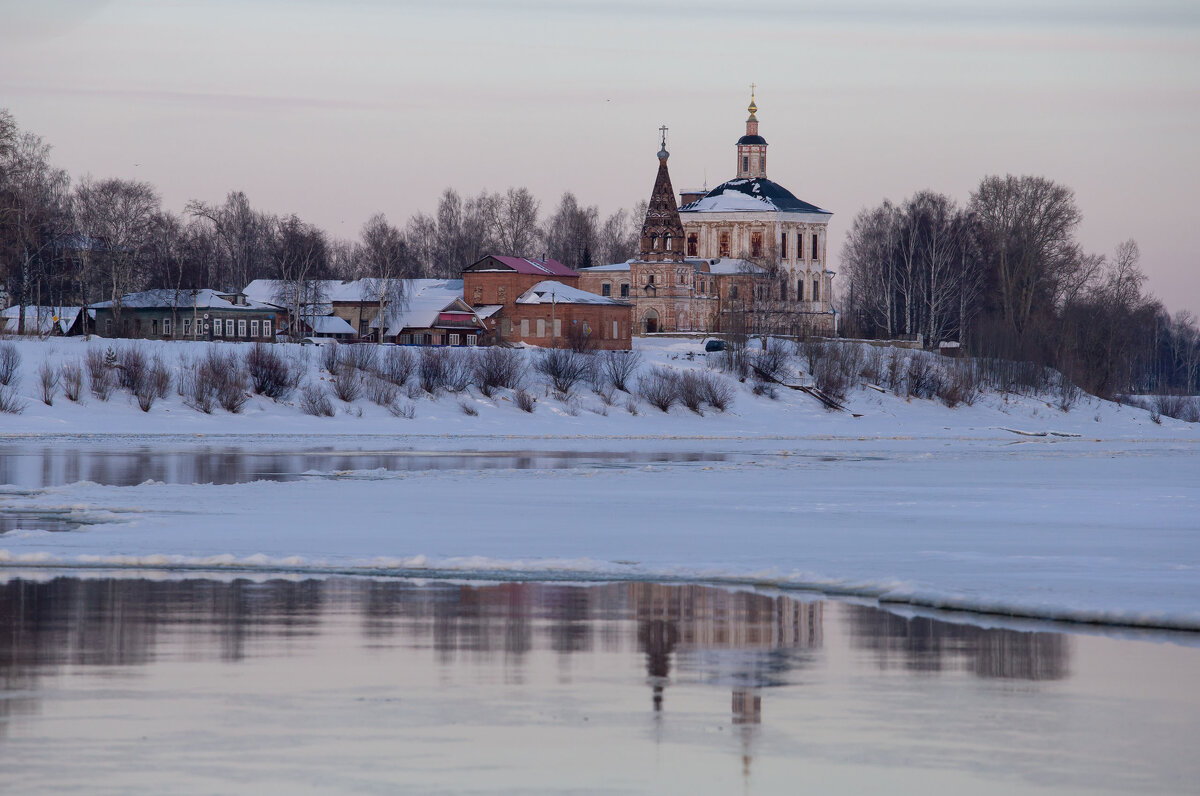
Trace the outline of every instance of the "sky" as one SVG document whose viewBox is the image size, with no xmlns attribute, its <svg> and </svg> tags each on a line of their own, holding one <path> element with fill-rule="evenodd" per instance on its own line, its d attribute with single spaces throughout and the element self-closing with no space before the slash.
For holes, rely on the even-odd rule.
<svg viewBox="0 0 1200 796">
<path fill-rule="evenodd" d="M 930 188 L 965 202 L 984 175 L 1013 173 L 1046 176 L 1072 188 L 1084 218 L 1078 235 L 1087 251 L 1110 254 L 1123 239 L 1137 239 L 1150 289 L 1172 310 L 1200 311 L 1200 262 L 1194 242 L 1200 180 L 1200 3 L 1186 0 L 991 0 L 759 0 L 752 4 L 706 0 L 176 0 L 0 0 L 0 105 L 54 147 L 54 159 L 75 176 L 134 178 L 154 183 L 168 208 L 179 211 L 190 198 L 219 202 L 230 190 L 244 190 L 257 208 L 313 220 L 338 237 L 354 238 L 366 218 L 379 211 L 400 225 L 416 211 L 432 212 L 446 186 L 467 194 L 525 185 L 541 199 L 545 214 L 568 189 L 606 214 L 648 197 L 654 180 L 659 126 L 667 124 L 675 189 L 716 185 L 735 175 L 735 140 L 743 133 L 750 83 L 756 83 L 761 134 L 770 142 L 768 175 L 801 198 L 830 210 L 833 261 L 856 212 Z"/>
</svg>

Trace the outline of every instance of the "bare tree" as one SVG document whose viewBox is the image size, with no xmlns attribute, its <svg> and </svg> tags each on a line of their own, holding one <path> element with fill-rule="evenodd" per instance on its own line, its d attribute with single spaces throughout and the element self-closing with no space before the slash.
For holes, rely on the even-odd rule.
<svg viewBox="0 0 1200 796">
<path fill-rule="evenodd" d="M 289 334 L 294 340 L 302 337 L 302 324 L 306 322 L 312 327 L 327 297 L 323 281 L 328 271 L 328 246 L 325 234 L 322 230 L 301 220 L 294 214 L 273 222 L 272 257 L 279 285 L 274 299 L 289 311 Z"/>
<path fill-rule="evenodd" d="M 122 297 L 137 286 L 140 275 L 139 270 L 152 237 L 154 219 L 159 207 L 159 196 L 149 183 L 111 178 L 95 182 L 88 181 L 76 194 L 81 213 L 88 218 L 98 240 L 102 242 L 102 257 L 107 286 L 111 297 L 113 319 L 116 326 L 121 327 Z"/>
<path fill-rule="evenodd" d="M 527 188 L 508 188 L 504 195 L 496 195 L 486 204 L 487 218 L 490 236 L 494 241 L 500 253 L 517 256 L 535 256 L 539 234 L 537 225 L 538 221 L 539 202 L 534 198 Z"/>
<path fill-rule="evenodd" d="M 581 206 L 573 193 L 568 192 L 563 195 L 555 212 L 546 222 L 543 233 L 547 255 L 571 268 L 583 268 L 593 265 L 598 241 L 598 208 Z"/>
<path fill-rule="evenodd" d="M 372 215 L 364 225 L 360 234 L 361 241 L 355 246 L 354 255 L 358 273 L 363 283 L 364 299 L 369 298 L 377 303 L 376 321 L 378 326 L 377 340 L 381 345 L 384 340 L 386 314 L 394 313 L 405 304 L 407 278 L 410 265 L 405 239 L 402 233 L 388 222 L 383 213 Z"/>
<path fill-rule="evenodd" d="M 272 218 L 253 210 L 245 194 L 239 190 L 229 193 L 223 205 L 210 204 L 199 201 L 189 202 L 186 208 L 187 214 L 210 223 L 220 243 L 224 257 L 218 262 L 209 277 L 210 286 L 224 289 L 241 290 L 253 279 L 266 271 L 265 265 L 272 257 L 270 242 L 273 229 Z"/>
</svg>

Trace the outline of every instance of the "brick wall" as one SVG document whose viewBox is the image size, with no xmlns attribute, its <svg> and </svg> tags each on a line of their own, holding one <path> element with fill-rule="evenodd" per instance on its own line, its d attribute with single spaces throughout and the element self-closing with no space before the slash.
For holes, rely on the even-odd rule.
<svg viewBox="0 0 1200 796">
<path fill-rule="evenodd" d="M 509 342 L 546 347 L 567 346 L 570 328 L 587 324 L 594 348 L 602 350 L 630 350 L 632 346 L 633 306 L 557 303 L 553 308 L 547 304 L 525 305 L 514 304 L 504 308 L 498 323 L 502 337 Z M 554 321 L 558 321 L 559 335 L 554 337 Z M 540 321 L 542 336 L 538 335 Z"/>
<path fill-rule="evenodd" d="M 518 297 L 538 283 L 549 280 L 558 281 L 571 286 L 577 286 L 579 277 L 551 277 L 540 275 L 496 271 L 480 272 L 464 271 L 462 275 L 464 283 L 464 300 L 472 306 L 483 305 L 505 305 L 514 302 Z"/>
</svg>

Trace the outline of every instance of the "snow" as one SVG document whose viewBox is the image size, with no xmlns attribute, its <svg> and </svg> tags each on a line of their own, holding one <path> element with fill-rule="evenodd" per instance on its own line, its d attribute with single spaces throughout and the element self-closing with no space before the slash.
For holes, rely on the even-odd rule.
<svg viewBox="0 0 1200 796">
<path fill-rule="evenodd" d="M 25 334 L 51 335 L 57 322 L 60 333 L 68 332 L 78 316 L 82 308 L 78 306 L 25 305 Z M 15 305 L 0 312 L 0 316 L 3 320 L 3 332 L 7 334 L 17 334 L 20 328 L 20 305 Z M 95 310 L 89 310 L 89 317 L 95 319 Z"/>
<path fill-rule="evenodd" d="M 349 323 L 339 316 L 323 315 L 303 319 L 305 323 L 310 326 L 314 334 L 327 335 L 333 335 L 340 334 L 351 335 L 355 334 L 355 330 Z"/>
<path fill-rule="evenodd" d="M 463 279 L 413 279 L 407 280 L 404 307 L 397 309 L 389 307 L 385 310 L 384 321 L 386 327 L 385 336 L 393 336 L 405 329 L 422 329 L 434 327 L 441 312 L 454 308 L 466 312 L 471 311 L 463 299 Z M 378 328 L 378 317 L 370 321 L 370 329 Z"/>
<path fill-rule="evenodd" d="M 328 418 L 306 417 L 293 404 L 252 397 L 241 414 L 193 412 L 173 393 L 144 414 L 126 393 L 77 405 L 59 396 L 49 408 L 37 398 L 37 365 L 79 356 L 87 346 L 128 345 L 125 341 L 16 341 L 23 360 L 17 392 L 28 403 L 23 415 L 0 415 L 0 480 L 15 484 L 20 451 L 145 449 L 149 452 L 198 446 L 290 451 L 330 450 L 330 462 L 297 481 L 222 485 L 145 483 L 125 488 L 78 481 L 39 488 L 0 487 L 0 510 L 83 521 L 80 531 L 51 533 L 29 528 L 0 535 L 0 564 L 6 567 L 157 568 L 234 572 L 356 573 L 377 576 L 688 580 L 770 584 L 917 605 L 1069 620 L 1200 629 L 1200 426 L 1164 418 L 1156 425 L 1145 410 L 1084 397 L 1067 413 L 1046 397 L 985 395 L 972 406 L 955 407 L 864 389 L 846 397 L 851 412 L 829 412 L 804 393 L 780 388 L 776 400 L 753 395 L 748 384 L 738 384 L 729 412 L 658 411 L 638 400 L 631 415 L 622 394 L 610 407 L 585 388 L 566 403 L 538 388 L 535 413 L 519 412 L 507 391 L 415 398 L 413 419 L 397 418 L 364 399 Z M 667 461 L 625 467 L 602 459 L 568 469 L 448 469 L 347 471 L 336 466 L 336 451 L 365 449 L 455 453 L 543 451 L 664 453 Z M 638 340 L 645 367 L 705 368 L 699 340 Z M 173 364 L 181 353 L 194 358 L 210 343 L 141 343 Z M 311 382 L 327 378 L 311 350 L 282 343 L 279 349 L 305 367 Z"/>
<path fill-rule="evenodd" d="M 261 302 L 248 297 L 246 304 L 235 304 L 226 297 L 234 294 L 215 291 L 210 289 L 188 290 L 158 289 L 128 294 L 123 297 L 121 303 L 124 308 L 165 308 L 231 310 L 236 309 L 275 309 L 274 305 Z M 89 308 L 111 308 L 113 304 L 112 300 L 91 304 Z"/>
<path fill-rule="evenodd" d="M 732 191 L 713 196 L 706 196 L 697 200 L 687 207 L 689 211 L 708 212 L 773 211 L 778 209 L 775 204 L 765 197 L 757 197 L 739 192 Z"/>
<path fill-rule="evenodd" d="M 515 302 L 526 305 L 559 303 L 566 304 L 585 304 L 619 306 L 629 306 L 628 302 L 594 293 L 569 286 L 557 281 L 544 281 L 538 283 L 525 292 Z"/>
</svg>

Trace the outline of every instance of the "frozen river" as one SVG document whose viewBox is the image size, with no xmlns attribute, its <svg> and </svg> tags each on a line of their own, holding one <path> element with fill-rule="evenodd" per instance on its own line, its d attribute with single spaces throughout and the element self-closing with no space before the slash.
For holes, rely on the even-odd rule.
<svg viewBox="0 0 1200 796">
<path fill-rule="evenodd" d="M 1037 623 L 999 625 L 965 618 L 910 615 L 780 592 L 644 583 L 468 583 L 334 578 L 235 580 L 95 575 L 82 579 L 48 572 L 31 578 L 13 574 L 0 587 L 0 779 L 11 792 L 85 791 L 91 793 L 432 792 L 785 793 L 800 789 L 831 793 L 1183 793 L 1200 781 L 1194 742 L 1200 731 L 1200 654 L 1195 636 L 1151 633 L 1104 635 Z"/>
</svg>

